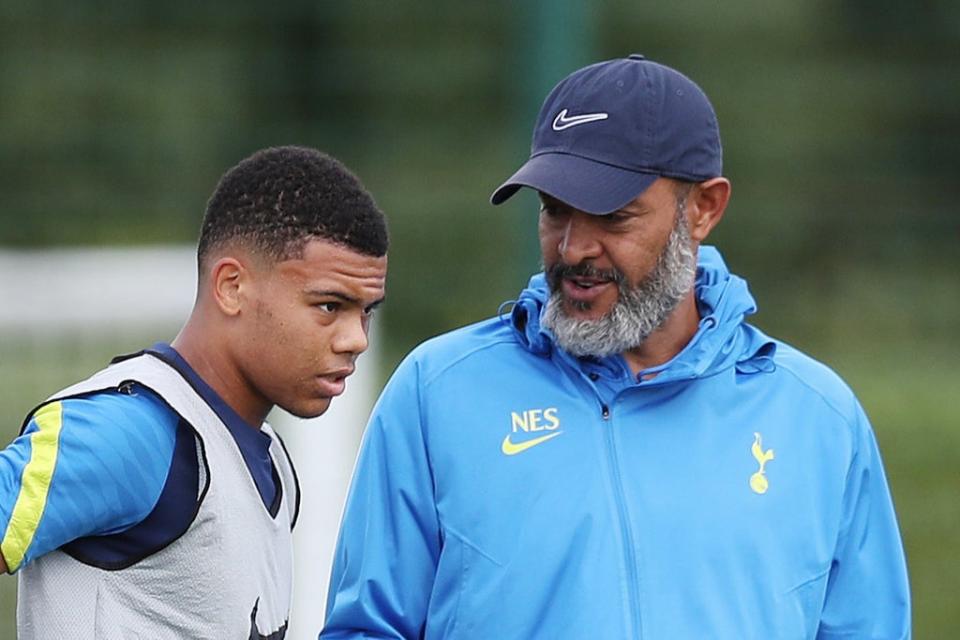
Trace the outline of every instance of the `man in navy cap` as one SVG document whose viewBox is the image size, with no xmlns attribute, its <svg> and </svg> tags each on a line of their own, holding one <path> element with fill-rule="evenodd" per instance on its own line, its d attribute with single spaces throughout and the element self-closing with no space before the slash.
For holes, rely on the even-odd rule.
<svg viewBox="0 0 960 640">
<path fill-rule="evenodd" d="M 427 341 L 407 357 L 388 383 L 368 426 L 342 526 L 322 638 L 904 638 L 910 635 L 909 593 L 901 541 L 874 434 L 855 396 L 831 370 L 744 321 L 756 308 L 745 281 L 728 271 L 716 249 L 702 244 L 721 219 L 730 196 L 715 113 L 699 86 L 674 70 L 636 55 L 581 68 L 555 86 L 539 113 L 529 160 L 491 196 L 496 205 L 526 186 L 540 195 L 539 233 L 545 273 L 534 276 L 509 313 Z"/>
</svg>

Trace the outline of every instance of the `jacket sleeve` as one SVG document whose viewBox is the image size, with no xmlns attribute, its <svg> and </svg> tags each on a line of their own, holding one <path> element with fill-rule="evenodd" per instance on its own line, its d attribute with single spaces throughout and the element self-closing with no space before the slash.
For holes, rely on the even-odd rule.
<svg viewBox="0 0 960 640">
<path fill-rule="evenodd" d="M 847 477 L 840 534 L 827 585 L 826 595 L 817 638 L 823 640 L 838 638 L 875 638 L 894 639 L 909 638 L 911 633 L 909 588 L 904 554 L 892 501 L 875 438 L 866 416 L 858 405 L 855 427 L 856 450 Z"/>
<path fill-rule="evenodd" d="M 422 636 L 441 543 L 431 470 L 424 438 L 418 366 L 410 356 L 396 371 L 381 396 L 367 426 L 348 498 L 335 553 L 328 596 L 325 626 L 320 635 L 321 639 L 360 638 L 418 638 Z"/>
</svg>

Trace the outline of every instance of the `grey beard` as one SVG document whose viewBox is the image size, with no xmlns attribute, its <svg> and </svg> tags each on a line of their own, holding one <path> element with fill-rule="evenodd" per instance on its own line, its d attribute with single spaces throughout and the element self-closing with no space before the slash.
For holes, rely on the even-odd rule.
<svg viewBox="0 0 960 640">
<path fill-rule="evenodd" d="M 591 265 L 583 264 L 572 267 L 558 263 L 549 270 L 547 277 L 551 293 L 540 323 L 552 332 L 558 345 L 576 357 L 591 356 L 600 358 L 630 350 L 641 345 L 651 333 L 660 328 L 694 284 L 696 269 L 696 257 L 692 248 L 684 210 L 682 206 L 678 209 L 674 228 L 652 272 L 635 287 L 630 287 L 622 273 L 616 270 L 610 273 L 618 288 L 618 298 L 611 310 L 599 319 L 575 319 L 565 313 L 560 282 L 564 272 L 596 275 L 596 270 Z"/>
</svg>

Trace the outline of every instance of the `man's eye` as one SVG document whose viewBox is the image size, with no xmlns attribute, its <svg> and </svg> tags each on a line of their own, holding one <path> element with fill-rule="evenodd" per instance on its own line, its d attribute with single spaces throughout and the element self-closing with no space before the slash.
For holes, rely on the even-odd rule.
<svg viewBox="0 0 960 640">
<path fill-rule="evenodd" d="M 540 208 L 540 213 L 550 219 L 558 219 L 565 213 L 565 209 L 556 205 L 543 203 Z"/>
<path fill-rule="evenodd" d="M 339 308 L 339 303 L 335 302 L 326 302 L 322 303 L 319 303 L 313 306 L 326 313 L 332 313 L 336 312 Z"/>
</svg>

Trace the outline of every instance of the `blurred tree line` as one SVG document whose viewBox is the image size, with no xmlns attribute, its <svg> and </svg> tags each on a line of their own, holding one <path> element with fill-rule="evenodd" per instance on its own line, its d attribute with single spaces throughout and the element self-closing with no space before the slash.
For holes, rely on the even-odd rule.
<svg viewBox="0 0 960 640">
<path fill-rule="evenodd" d="M 221 172 L 258 147 L 286 143 L 310 144 L 337 155 L 361 175 L 390 217 L 393 238 L 388 329 L 396 355 L 428 335 L 489 314 L 518 290 L 537 264 L 532 197 L 496 210 L 485 202 L 490 191 L 524 159 L 538 103 L 560 76 L 585 63 L 638 51 L 683 70 L 705 88 L 718 112 L 735 199 L 716 236 L 733 268 L 749 277 L 773 323 L 803 338 L 858 329 L 839 320 L 865 305 L 884 331 L 950 340 L 951 324 L 913 308 L 934 298 L 957 313 L 960 295 L 951 290 L 958 226 L 955 208 L 960 132 L 960 8 L 953 2 L 929 0 L 920 6 L 894 2 L 749 0 L 724 7 L 692 0 L 654 6 L 611 0 L 571 12 L 572 3 L 451 2 L 327 3 L 288 1 L 269 8 L 249 0 L 227 3 L 70 1 L 5 2 L 2 7 L 0 115 L 0 245 L 17 247 L 71 244 L 191 242 L 206 200 Z M 537 54 L 555 64 L 531 66 Z"/>
</svg>

